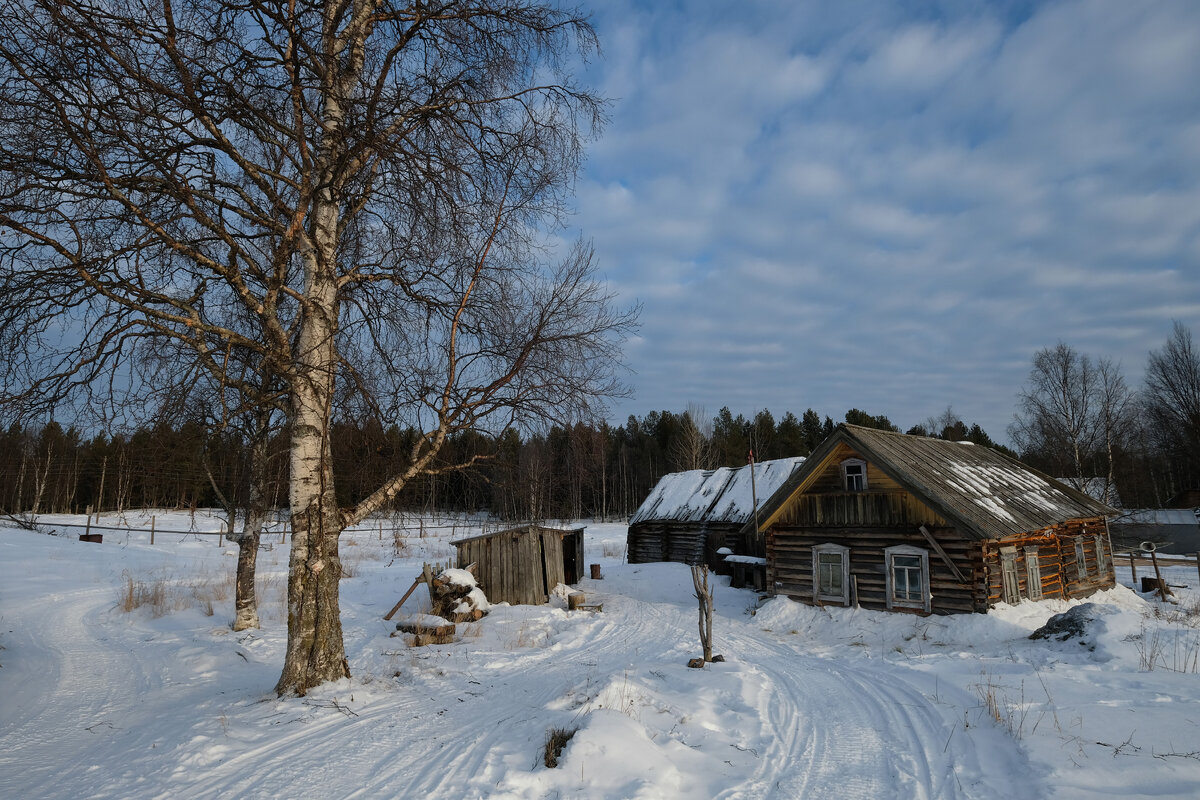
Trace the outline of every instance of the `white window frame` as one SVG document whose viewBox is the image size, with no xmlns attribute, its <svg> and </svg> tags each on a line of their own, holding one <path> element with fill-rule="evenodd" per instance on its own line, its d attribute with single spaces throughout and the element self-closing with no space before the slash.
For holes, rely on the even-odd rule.
<svg viewBox="0 0 1200 800">
<path fill-rule="evenodd" d="M 848 492 L 866 492 L 868 487 L 867 470 L 867 462 L 859 458 L 847 458 L 840 463 L 843 489 Z M 862 471 L 852 476 L 860 479 L 861 485 L 855 488 L 851 488 L 850 481 L 851 476 L 848 473 L 848 467 L 859 467 Z"/>
<path fill-rule="evenodd" d="M 847 607 L 850 603 L 849 547 L 831 543 L 825 543 L 812 547 L 812 573 L 814 602 L 818 604 L 829 603 L 836 603 Z M 839 554 L 841 562 L 841 573 L 842 595 L 820 593 L 820 569 L 819 558 L 821 554 Z"/>
<path fill-rule="evenodd" d="M 1019 576 L 1016 563 L 1017 549 L 1013 546 L 999 547 L 1001 582 L 1001 598 L 1003 602 L 1015 606 L 1021 599 L 1019 588 Z"/>
<path fill-rule="evenodd" d="M 1040 601 L 1044 597 L 1042 588 L 1039 551 L 1037 546 L 1028 546 L 1024 548 L 1027 588 L 1027 595 L 1031 601 Z"/>
<path fill-rule="evenodd" d="M 1096 555 L 1098 577 L 1105 578 L 1109 570 L 1107 559 L 1107 554 L 1104 548 L 1104 541 L 1102 535 L 1094 534 L 1093 539 Z"/>
<path fill-rule="evenodd" d="M 1081 582 L 1087 580 L 1088 576 L 1086 562 L 1086 556 L 1084 540 L 1081 536 L 1074 540 L 1074 548 L 1075 552 L 1077 580 Z"/>
<path fill-rule="evenodd" d="M 889 609 L 899 608 L 921 610 L 928 613 L 931 609 L 931 596 L 929 584 L 929 551 L 924 549 L 909 545 L 898 545 L 884 549 L 887 605 Z M 896 570 L 894 559 L 898 556 L 914 556 L 920 558 L 920 575 L 923 597 L 918 601 L 896 597 Z"/>
</svg>

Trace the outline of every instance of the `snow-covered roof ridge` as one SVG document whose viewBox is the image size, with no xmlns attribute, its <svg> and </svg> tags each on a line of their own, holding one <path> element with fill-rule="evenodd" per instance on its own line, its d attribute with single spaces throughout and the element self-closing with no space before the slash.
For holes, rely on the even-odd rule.
<svg viewBox="0 0 1200 800">
<path fill-rule="evenodd" d="M 752 486 L 750 465 L 737 468 L 723 467 L 711 470 L 693 470 L 668 474 L 662 477 L 631 518 L 630 525 L 652 520 L 698 522 L 723 522 L 743 524 L 753 516 Z M 759 508 L 806 461 L 802 456 L 754 463 L 754 486 Z"/>
</svg>

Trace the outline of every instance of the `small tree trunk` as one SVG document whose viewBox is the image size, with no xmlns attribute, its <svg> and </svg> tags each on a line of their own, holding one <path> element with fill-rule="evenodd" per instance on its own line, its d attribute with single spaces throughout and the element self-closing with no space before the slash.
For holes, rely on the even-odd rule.
<svg viewBox="0 0 1200 800">
<path fill-rule="evenodd" d="M 237 631 L 260 627 L 255 587 L 256 563 L 260 537 L 267 517 L 266 486 L 268 480 L 269 410 L 260 408 L 256 418 L 255 438 L 251 450 L 250 485 L 248 503 L 243 532 L 238 541 L 239 551 L 235 587 L 235 618 L 232 629 Z"/>
<path fill-rule="evenodd" d="M 712 662 L 712 628 L 713 600 L 709 583 L 709 571 L 706 564 L 692 565 L 691 570 L 696 594 L 699 604 L 699 633 L 705 662 Z"/>
</svg>

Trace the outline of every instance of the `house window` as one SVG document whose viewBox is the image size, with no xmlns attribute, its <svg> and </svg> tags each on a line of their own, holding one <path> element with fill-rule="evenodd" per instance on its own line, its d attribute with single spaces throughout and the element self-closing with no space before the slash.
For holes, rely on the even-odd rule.
<svg viewBox="0 0 1200 800">
<path fill-rule="evenodd" d="M 849 605 L 849 551 L 846 547 L 834 544 L 821 544 L 813 547 L 814 597 L 817 602 Z"/>
<path fill-rule="evenodd" d="M 1026 547 L 1024 550 L 1028 596 L 1030 600 L 1037 601 L 1043 598 L 1040 567 L 1040 559 L 1037 547 Z"/>
<path fill-rule="evenodd" d="M 922 549 L 906 545 L 885 548 L 887 608 L 912 608 L 928 612 L 930 607 L 928 552 Z"/>
<path fill-rule="evenodd" d="M 860 459 L 848 459 L 840 463 L 846 492 L 862 492 L 867 490 L 866 462 Z"/>
<path fill-rule="evenodd" d="M 1015 547 L 1000 547 L 1002 594 L 1002 601 L 1009 604 L 1016 604 L 1020 601 L 1019 582 L 1016 561 L 1017 552 Z"/>
<path fill-rule="evenodd" d="M 1075 540 L 1074 546 L 1075 548 L 1077 580 L 1084 581 L 1088 578 L 1087 573 L 1085 549 L 1083 539 L 1081 538 Z"/>
<path fill-rule="evenodd" d="M 1110 569 L 1107 561 L 1107 555 L 1102 537 L 1098 534 L 1093 537 L 1097 563 L 1097 573 L 1100 578 L 1104 578 Z"/>
</svg>

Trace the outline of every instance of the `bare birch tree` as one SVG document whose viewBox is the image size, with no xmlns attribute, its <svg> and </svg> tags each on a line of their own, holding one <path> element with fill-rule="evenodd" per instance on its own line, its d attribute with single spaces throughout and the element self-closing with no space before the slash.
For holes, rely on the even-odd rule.
<svg viewBox="0 0 1200 800">
<path fill-rule="evenodd" d="M 1100 497 L 1110 498 L 1115 478 L 1114 460 L 1128 438 L 1135 418 L 1131 394 L 1117 365 L 1107 358 L 1096 361 L 1063 343 L 1035 353 L 1029 379 L 1019 395 L 1019 409 L 1008 431 L 1022 452 L 1035 454 L 1052 465 L 1057 474 L 1066 478 L 1078 490 L 1086 490 L 1089 477 L 1101 477 Z"/>
<path fill-rule="evenodd" d="M 1189 479 L 1195 481 L 1200 470 L 1200 351 L 1195 347 L 1190 329 L 1176 320 L 1171 335 L 1162 348 L 1150 353 L 1145 376 L 1144 405 L 1160 449 L 1174 462 L 1174 471 L 1179 473 L 1180 484 L 1175 488 L 1187 488 L 1183 483 Z"/>
<path fill-rule="evenodd" d="M 285 386 L 293 537 L 289 578 L 288 646 L 277 692 L 302 694 L 315 684 L 348 676 L 338 604 L 338 533 L 386 504 L 409 480 L 433 470 L 462 468 L 435 460 L 451 433 L 488 424 L 495 429 L 587 409 L 619 389 L 614 377 L 621 338 L 633 321 L 594 280 L 591 249 L 580 243 L 558 266 L 548 267 L 538 232 L 557 222 L 587 135 L 601 122 L 602 103 L 571 83 L 568 66 L 595 45 L 591 26 L 578 15 L 534 2 L 391 2 L 387 0 L 109 0 L 0 0 L 0 308 L 0 345 L 21 341 L 28 356 L 5 365 L 3 390 L 6 400 L 55 399 L 106 384 L 137 343 L 160 336 L 184 345 L 221 386 L 253 398 L 255 389 L 225 367 L 226 353 L 252 353 Z M 340 385 L 354 385 L 361 399 L 422 429 L 405 467 L 352 509 L 337 508 L 329 435 Z"/>
</svg>

